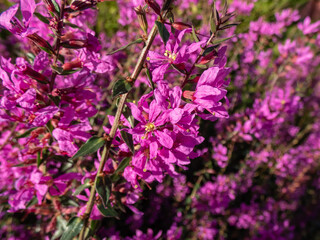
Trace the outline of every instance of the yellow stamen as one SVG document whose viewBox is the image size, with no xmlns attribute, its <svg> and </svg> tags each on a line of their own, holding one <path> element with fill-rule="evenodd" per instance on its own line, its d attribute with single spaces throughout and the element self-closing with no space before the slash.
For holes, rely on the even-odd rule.
<svg viewBox="0 0 320 240">
<path fill-rule="evenodd" d="M 177 54 L 176 53 L 172 53 L 171 51 L 166 50 L 164 54 L 164 56 L 165 56 L 173 60 L 174 62 L 176 60 Z"/>
<path fill-rule="evenodd" d="M 154 130 L 156 129 L 154 128 L 156 128 L 154 124 L 149 122 L 149 124 L 148 122 L 145 126 L 145 130 L 146 132 L 150 132 Z"/>
</svg>

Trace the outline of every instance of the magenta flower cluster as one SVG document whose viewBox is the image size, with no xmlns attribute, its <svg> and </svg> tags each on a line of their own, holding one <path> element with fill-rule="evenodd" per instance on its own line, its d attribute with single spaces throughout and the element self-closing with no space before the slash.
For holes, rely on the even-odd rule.
<svg viewBox="0 0 320 240">
<path fill-rule="evenodd" d="M 320 130 L 320 95 L 319 72 L 320 22 L 307 15 L 307 9 L 296 10 L 293 3 L 285 4 L 293 8 L 281 9 L 284 5 L 257 0 L 212 1 L 108 0 L 17 0 L 0 5 L 4 10 L 0 16 L 0 187 L 1 211 L 0 236 L 4 239 L 92 239 L 178 239 L 315 239 L 319 236 Z M 267 17 L 258 13 L 262 9 L 269 8 Z M 111 34 L 102 30 L 111 26 L 116 26 Z M 115 14 L 111 21 L 109 14 Z"/>
</svg>

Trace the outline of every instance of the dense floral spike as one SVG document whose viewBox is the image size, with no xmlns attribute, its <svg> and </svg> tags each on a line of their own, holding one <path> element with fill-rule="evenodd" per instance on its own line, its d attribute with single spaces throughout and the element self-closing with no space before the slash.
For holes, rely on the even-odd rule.
<svg viewBox="0 0 320 240">
<path fill-rule="evenodd" d="M 175 0 L 173 9 L 163 10 L 163 1 L 119 0 L 115 3 L 102 0 L 89 1 L 17 0 L 9 8 L 1 3 L 0 26 L 10 32 L 1 32 L 0 41 L 0 180 L 1 212 L 0 236 L 4 239 L 56 239 L 79 234 L 79 238 L 142 239 L 266 239 L 312 239 L 318 236 L 320 168 L 319 77 L 320 23 L 307 16 L 303 20 L 298 14 L 308 15 L 306 10 L 285 9 L 278 12 L 285 0 L 276 3 L 240 0 L 226 1 Z M 111 99 L 111 88 L 115 81 L 130 83 L 130 92 L 122 116 L 120 111 L 123 98 Z M 165 44 L 152 28 L 156 20 L 165 30 L 169 41 Z M 231 22 L 235 16 L 243 23 L 236 29 L 237 22 Z M 86 141 L 92 137 L 101 145 L 89 145 L 94 141 Z M 111 128 L 119 124 L 119 128 L 113 136 Z M 80 148 L 85 153 L 72 158 Z M 212 12 L 208 4 L 214 4 L 217 11 Z M 268 16 L 261 16 L 260 11 L 268 12 Z M 119 19 L 113 15 L 119 9 Z M 127 76 L 134 71 L 134 78 Z M 94 153 L 102 144 L 106 145 Z M 108 36 L 101 29 L 106 28 Z M 96 235 L 83 236 L 87 233 Z"/>
</svg>

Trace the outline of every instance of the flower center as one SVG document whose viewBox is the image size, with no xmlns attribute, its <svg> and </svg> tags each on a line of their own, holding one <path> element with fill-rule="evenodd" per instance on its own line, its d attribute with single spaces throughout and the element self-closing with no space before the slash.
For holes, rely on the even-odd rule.
<svg viewBox="0 0 320 240">
<path fill-rule="evenodd" d="M 164 56 L 168 57 L 168 58 L 173 60 L 174 62 L 176 60 L 177 54 L 175 53 L 170 52 L 172 51 L 166 50 L 164 54 Z"/>
<path fill-rule="evenodd" d="M 146 132 L 150 132 L 154 130 L 155 130 L 155 125 L 154 124 L 149 122 L 149 123 L 146 124 L 145 127 Z"/>
</svg>

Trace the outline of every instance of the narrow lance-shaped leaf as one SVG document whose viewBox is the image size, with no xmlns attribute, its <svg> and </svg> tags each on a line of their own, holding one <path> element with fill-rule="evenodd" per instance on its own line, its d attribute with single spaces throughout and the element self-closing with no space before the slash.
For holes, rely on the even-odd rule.
<svg viewBox="0 0 320 240">
<path fill-rule="evenodd" d="M 56 106 L 59 107 L 60 105 L 61 97 L 59 96 L 48 95 L 49 97 Z"/>
<path fill-rule="evenodd" d="M 131 159 L 132 158 L 128 157 L 124 159 L 123 159 L 118 166 L 114 173 L 112 174 L 111 179 L 113 181 L 117 181 L 119 178 L 118 174 L 124 170 L 130 163 Z"/>
<path fill-rule="evenodd" d="M 88 139 L 86 143 L 84 143 L 78 151 L 70 160 L 73 160 L 79 157 L 84 156 L 97 152 L 99 148 L 103 146 L 105 142 L 105 139 L 101 137 L 95 136 L 94 136 L 89 139 Z"/>
<path fill-rule="evenodd" d="M 110 53 L 107 54 L 110 55 L 111 55 L 118 52 L 126 49 L 132 45 L 139 43 L 141 43 L 144 41 L 142 40 L 144 39 L 140 38 L 136 40 L 116 50 Z"/>
<path fill-rule="evenodd" d="M 162 39 L 164 43 L 165 46 L 168 40 L 169 40 L 170 34 L 163 23 L 161 22 L 157 21 L 154 23 L 156 23 L 160 36 Z"/>
<path fill-rule="evenodd" d="M 49 24 L 50 23 L 48 19 L 41 14 L 37 12 L 35 12 L 34 15 L 41 21 L 46 24 Z"/>
<path fill-rule="evenodd" d="M 63 234 L 61 238 L 61 240 L 71 240 L 78 235 L 83 227 L 83 221 L 82 219 L 77 217 L 72 217 L 74 218 L 71 218 L 67 225 L 67 228 Z"/>
<path fill-rule="evenodd" d="M 238 23 L 231 23 L 233 24 L 229 24 L 224 26 L 218 29 L 220 30 L 224 30 L 229 28 L 238 26 L 240 24 Z"/>
<path fill-rule="evenodd" d="M 202 56 L 205 56 L 209 54 L 213 51 L 214 51 L 216 47 L 215 46 L 211 46 L 211 47 L 206 48 Z"/>
<path fill-rule="evenodd" d="M 203 69 L 208 69 L 208 67 L 206 65 L 202 64 L 195 64 L 196 67 Z"/>
<path fill-rule="evenodd" d="M 118 213 L 112 208 L 110 204 L 109 203 L 107 208 L 103 208 L 105 207 L 101 204 L 100 204 L 98 205 L 97 206 L 97 207 L 101 214 L 106 217 L 113 217 L 118 218 Z"/>
<path fill-rule="evenodd" d="M 132 153 L 134 153 L 134 148 L 133 139 L 131 134 L 123 130 L 119 133 L 121 133 L 121 136 L 124 141 L 129 148 Z"/>
<path fill-rule="evenodd" d="M 111 191 L 111 182 L 107 175 L 103 176 L 98 176 L 97 179 L 96 186 L 96 190 L 100 197 L 102 201 L 103 206 L 106 208 L 107 208 L 108 201 L 110 197 Z"/>
<path fill-rule="evenodd" d="M 216 8 L 215 2 L 214 1 L 213 8 L 213 20 L 215 21 L 215 25 L 218 26 L 219 24 L 219 18 L 220 20 L 219 15 L 219 14 Z"/>
<path fill-rule="evenodd" d="M 146 74 L 152 89 L 153 91 L 154 89 L 154 84 L 152 78 L 152 74 L 149 68 L 146 68 Z"/>
<path fill-rule="evenodd" d="M 217 29 L 216 21 L 214 19 L 214 10 L 212 10 L 210 16 L 209 23 L 210 21 L 210 28 L 212 33 L 215 33 Z M 215 10 L 215 7 L 214 8 Z"/>
<path fill-rule="evenodd" d="M 224 17 L 227 13 L 228 8 L 228 4 L 227 0 L 224 0 L 224 4 L 223 11 L 222 10 Z"/>
<path fill-rule="evenodd" d="M 52 2 L 55 8 L 57 14 L 60 15 L 60 8 L 58 3 L 54 0 L 52 0 Z"/>
<path fill-rule="evenodd" d="M 63 68 L 61 67 L 51 66 L 51 67 L 57 74 L 62 75 L 68 75 L 72 74 L 81 70 L 81 68 L 74 69 L 68 70 L 63 70 Z"/>
<path fill-rule="evenodd" d="M 24 138 L 29 136 L 33 130 L 37 129 L 37 127 L 35 127 L 27 130 L 23 133 L 15 137 L 18 138 Z"/>
<path fill-rule="evenodd" d="M 122 79 L 120 80 L 118 80 L 114 85 L 112 91 L 112 97 L 114 98 L 118 96 L 126 93 L 130 91 L 131 87 L 131 85 L 126 81 Z"/>
<path fill-rule="evenodd" d="M 130 124 L 131 127 L 134 128 L 134 119 L 131 112 L 130 108 L 125 105 L 124 107 L 123 114 Z"/>
<path fill-rule="evenodd" d="M 196 33 L 195 28 L 196 27 L 192 26 L 192 35 L 195 42 L 199 42 L 200 41 Z"/>
<path fill-rule="evenodd" d="M 86 179 L 85 183 L 81 185 L 76 188 L 74 193 L 71 195 L 75 196 L 79 195 L 83 190 L 90 187 L 91 186 L 89 182 L 91 181 L 88 179 Z"/>
<path fill-rule="evenodd" d="M 211 43 L 214 45 L 216 45 L 221 44 L 221 43 L 226 41 L 234 37 L 236 35 L 233 35 L 230 37 L 220 39 L 216 39 Z"/>
</svg>

